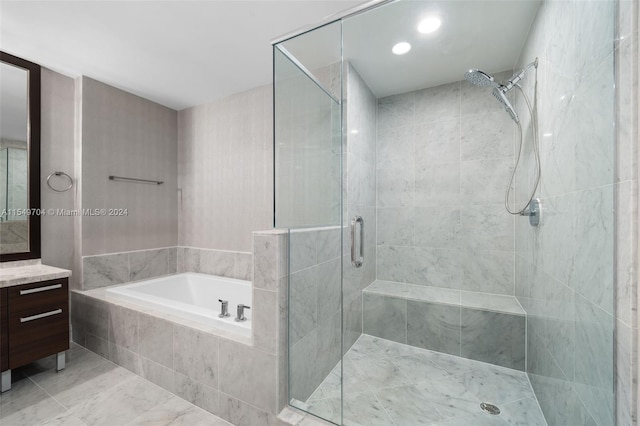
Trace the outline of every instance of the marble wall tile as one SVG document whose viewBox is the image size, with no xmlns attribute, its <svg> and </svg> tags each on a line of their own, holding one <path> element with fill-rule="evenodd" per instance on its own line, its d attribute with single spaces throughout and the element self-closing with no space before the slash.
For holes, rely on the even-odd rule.
<svg viewBox="0 0 640 426">
<path fill-rule="evenodd" d="M 407 344 L 435 351 L 460 356 L 460 307 L 412 301 L 407 301 Z"/>
<path fill-rule="evenodd" d="M 173 368 L 173 339 L 174 335 L 173 328 L 173 323 L 150 315 L 140 314 L 138 317 L 138 342 L 137 351 L 143 356 L 170 368 Z"/>
<path fill-rule="evenodd" d="M 124 283 L 129 280 L 129 259 L 127 254 L 122 253 L 112 255 L 83 257 L 83 289 L 90 289 L 102 287 L 111 285 Z"/>
<path fill-rule="evenodd" d="M 453 83 L 420 90 L 415 92 L 415 122 L 421 122 L 436 121 L 454 118 L 458 117 L 460 113 L 460 82 Z"/>
<path fill-rule="evenodd" d="M 218 373 L 219 369 L 218 358 L 218 338 L 212 334 L 203 332 L 187 327 L 174 325 L 172 342 L 173 348 L 172 350 L 174 363 L 173 367 L 176 372 L 198 381 L 214 389 L 218 389 Z"/>
<path fill-rule="evenodd" d="M 415 129 L 414 152 L 414 162 L 418 168 L 433 164 L 450 163 L 455 163 L 460 161 L 460 119 L 456 118 L 449 120 L 439 121 L 423 124 L 416 124 Z"/>
<path fill-rule="evenodd" d="M 459 250 L 423 248 L 420 247 L 415 249 L 415 284 L 457 289 L 461 288 L 462 282 L 462 274 L 460 254 Z"/>
<path fill-rule="evenodd" d="M 151 382 L 172 393 L 175 393 L 175 374 L 174 370 L 150 360 L 143 358 L 141 376 Z"/>
<path fill-rule="evenodd" d="M 289 278 L 289 293 L 290 297 L 289 308 L 289 322 L 290 344 L 293 345 L 317 326 L 318 319 L 317 312 L 317 304 L 318 272 L 317 267 L 313 267 L 291 274 Z"/>
<path fill-rule="evenodd" d="M 231 277 L 235 278 L 249 281 L 253 281 L 253 257 L 251 253 L 235 253 L 235 268 L 234 275 Z"/>
<path fill-rule="evenodd" d="M 378 100 L 377 111 L 377 124 L 379 129 L 384 129 L 404 126 L 412 124 L 414 117 L 414 113 L 416 106 L 415 96 L 413 92 L 390 96 Z M 378 152 L 378 159 L 380 157 Z"/>
<path fill-rule="evenodd" d="M 318 235 L 316 231 L 294 231 L 290 233 L 290 239 L 289 243 L 290 249 L 290 267 L 291 273 L 293 273 L 312 266 L 317 263 L 317 241 Z"/>
<path fill-rule="evenodd" d="M 589 407 L 595 408 L 592 412 L 599 424 L 612 424 L 613 413 L 615 408 L 613 392 L 614 386 L 613 367 L 614 359 L 613 355 L 614 345 L 613 335 L 614 325 L 614 320 L 612 316 L 584 298 L 577 295 L 576 300 L 576 348 L 589 348 L 589 350 L 578 351 L 576 356 L 575 369 L 575 379 L 574 383 L 575 389 L 581 400 Z"/>
<path fill-rule="evenodd" d="M 613 313 L 613 286 L 614 268 L 613 257 L 614 237 L 613 186 L 608 186 L 576 193 L 576 205 L 580 206 L 582 213 L 576 216 L 575 230 L 576 240 L 575 267 L 575 287 L 577 291 L 589 300 L 595 303 L 607 312 Z"/>
<path fill-rule="evenodd" d="M 413 283 L 415 279 L 414 267 L 415 263 L 415 253 L 413 247 L 389 246 L 379 246 L 377 249 L 377 275 L 378 279 L 393 281 Z"/>
<path fill-rule="evenodd" d="M 489 250 L 510 251 L 514 251 L 514 218 L 504 211 L 504 205 L 500 204 L 494 205 L 480 205 L 465 209 L 461 211 L 460 222 L 461 220 L 459 247 L 463 250 L 467 250 L 468 253 L 472 253 L 476 250 Z"/>
<path fill-rule="evenodd" d="M 399 299 L 375 294 L 365 293 L 363 296 L 363 333 L 402 343 L 407 343 L 407 301 L 403 299 Z"/>
<path fill-rule="evenodd" d="M 421 206 L 458 205 L 460 202 L 461 174 L 460 163 L 451 163 L 447 164 L 439 164 L 416 169 L 415 192 L 415 206 Z"/>
<path fill-rule="evenodd" d="M 625 425 L 632 425 L 633 389 L 632 380 L 633 374 L 632 365 L 632 331 L 630 327 L 618 320 L 617 324 L 615 340 L 616 360 L 616 396 L 615 400 L 616 404 L 616 416 L 618 424 Z"/>
<path fill-rule="evenodd" d="M 200 269 L 196 272 L 226 277 L 234 277 L 236 269 L 235 260 L 236 252 L 231 252 L 212 250 L 201 250 L 200 257 Z"/>
<path fill-rule="evenodd" d="M 143 365 L 144 361 L 142 357 L 135 352 L 131 351 L 119 346 L 112 342 L 109 342 L 109 360 L 116 364 L 133 373 L 142 376 L 143 372 Z"/>
<path fill-rule="evenodd" d="M 175 373 L 174 380 L 175 394 L 180 397 L 205 410 L 217 415 L 221 415 L 220 404 L 220 392 L 215 389 L 200 382 L 178 373 Z"/>
<path fill-rule="evenodd" d="M 123 348 L 134 351 L 138 350 L 138 340 L 139 334 L 138 329 L 138 325 L 140 314 L 136 311 L 116 305 L 108 304 L 109 316 L 109 341 Z"/>
<path fill-rule="evenodd" d="M 440 206 L 427 208 L 419 207 L 415 208 L 414 212 L 415 218 L 415 245 L 419 247 L 444 248 L 457 248 L 459 244 L 461 220 L 461 211 L 459 207 L 455 206 Z M 379 229 L 379 233 L 386 231 L 383 229 Z"/>
<path fill-rule="evenodd" d="M 323 379 L 320 375 L 320 371 L 317 363 L 318 357 L 321 351 L 318 346 L 318 330 L 314 329 L 289 348 L 289 399 L 295 399 L 301 401 L 306 401 L 316 389 Z"/>
<path fill-rule="evenodd" d="M 277 288 L 278 280 L 278 251 L 277 242 L 270 236 L 254 235 L 254 246 L 253 281 L 254 288 L 260 288 L 274 290 Z"/>
<path fill-rule="evenodd" d="M 505 189 L 513 169 L 512 158 L 503 158 L 501 159 L 494 159 L 462 161 L 460 164 L 460 195 L 462 204 L 473 204 L 477 205 L 498 204 L 504 202 L 504 197 Z"/>
<path fill-rule="evenodd" d="M 344 316 L 343 333 L 343 352 L 346 353 L 362 334 L 363 324 L 362 320 L 363 316 L 363 303 L 362 298 L 359 297 L 349 302 L 346 302 L 343 314 Z"/>
<path fill-rule="evenodd" d="M 505 314 L 462 308 L 461 315 L 461 356 L 502 366 L 523 371 L 525 370 L 525 329 L 526 317 L 517 315 Z"/>
<path fill-rule="evenodd" d="M 330 229 L 318 231 L 317 244 L 317 262 L 320 263 L 335 259 L 340 257 L 341 236 L 340 229 Z"/>
<path fill-rule="evenodd" d="M 221 339 L 219 347 L 220 365 L 224 365 L 225 371 L 219 378 L 220 391 L 240 399 L 256 407 L 269 412 L 274 412 L 276 407 L 276 395 L 273 391 L 276 387 L 276 360 L 275 356 L 253 349 L 248 348 L 244 345 Z"/>
<path fill-rule="evenodd" d="M 410 208 L 377 208 L 377 222 L 376 226 L 377 232 L 377 245 L 414 246 L 414 209 Z"/>
<path fill-rule="evenodd" d="M 513 295 L 515 290 L 514 283 L 514 252 L 486 251 L 479 250 L 472 253 L 465 251 L 460 251 L 460 266 L 462 270 L 462 280 L 460 288 L 469 291 L 475 291 L 489 293 Z"/>
<path fill-rule="evenodd" d="M 262 410 L 233 397 L 223 393 L 220 394 L 220 407 L 221 409 L 220 416 L 234 425 L 241 426 L 251 426 L 255 425 L 274 426 L 278 423 L 274 414 Z"/>
<path fill-rule="evenodd" d="M 341 309 L 342 286 L 341 283 L 341 270 L 342 266 L 339 258 L 318 265 L 317 301 L 318 307 L 318 322 L 325 321 Z"/>
<path fill-rule="evenodd" d="M 170 249 L 162 249 L 158 250 L 148 250 L 132 252 L 129 253 L 129 279 L 126 281 L 133 281 L 142 280 L 163 275 L 167 275 L 171 272 Z"/>
<path fill-rule="evenodd" d="M 408 168 L 388 169 L 379 169 L 377 172 L 377 186 L 376 191 L 378 207 L 410 207 L 414 205 L 414 199 L 415 179 L 413 166 Z"/>
<path fill-rule="evenodd" d="M 317 330 L 317 339 L 319 351 L 317 357 L 317 364 L 315 367 L 318 371 L 318 375 L 319 379 L 324 379 L 334 368 L 341 358 L 341 330 L 342 312 L 337 312 L 319 324 Z"/>
<path fill-rule="evenodd" d="M 256 348 L 272 354 L 276 354 L 277 340 L 278 301 L 276 292 L 258 289 L 254 289 L 253 294 L 253 310 L 252 325 L 253 343 Z"/>
<path fill-rule="evenodd" d="M 389 169 L 393 169 L 397 170 L 413 166 L 414 145 L 415 135 L 413 126 L 395 127 L 382 127 L 379 123 L 379 128 L 376 141 L 377 145 L 376 166 L 377 170 Z"/>
<path fill-rule="evenodd" d="M 460 158 L 462 161 L 505 158 L 512 159 L 514 155 L 514 148 L 515 126 L 509 115 L 502 111 L 498 111 L 490 114 L 465 117 L 461 122 L 460 139 Z"/>
</svg>

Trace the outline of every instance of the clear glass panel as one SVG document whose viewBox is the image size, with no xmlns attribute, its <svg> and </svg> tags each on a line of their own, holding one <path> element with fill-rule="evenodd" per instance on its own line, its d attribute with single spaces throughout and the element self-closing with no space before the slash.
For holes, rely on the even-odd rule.
<svg viewBox="0 0 640 426">
<path fill-rule="evenodd" d="M 323 27 L 321 39 L 330 44 L 321 48 L 316 37 L 307 34 L 274 47 L 275 82 L 275 167 L 276 227 L 289 229 L 289 404 L 337 424 L 341 424 L 341 375 L 340 368 L 341 346 L 341 210 L 342 126 L 340 96 L 336 97 L 331 90 L 339 94 L 341 77 L 340 56 L 325 55 L 322 60 L 304 64 L 286 48 L 297 51 L 308 42 L 310 47 L 325 52 L 337 48 L 340 52 L 340 23 Z"/>
<path fill-rule="evenodd" d="M 480 402 L 496 403 L 506 424 L 614 425 L 614 316 L 615 144 L 614 1 L 397 1 L 345 18 L 342 22 L 342 221 L 338 216 L 335 229 L 309 229 L 320 222 L 306 217 L 291 234 L 290 371 L 293 404 L 339 424 L 479 424 L 487 419 Z M 334 304 L 322 284 L 329 275 L 318 268 L 324 239 L 331 239 L 334 249 L 342 242 L 342 362 L 330 373 L 318 367 L 326 351 L 334 351 L 336 333 L 322 333 L 319 322 L 328 318 L 321 310 Z M 313 69 L 314 52 L 300 39 L 287 46 Z M 399 41 L 412 44 L 406 55 L 395 55 L 391 50 Z M 428 17 L 433 31 L 417 31 Z M 306 212 L 289 210 L 290 218 L 305 218 Z M 291 110 L 304 110 L 306 104 L 297 99 Z M 531 195 L 542 205 L 532 212 Z M 323 39 L 312 31 L 308 40 Z M 539 157 L 541 182 L 537 186 Z M 336 320 L 325 330 L 335 330 Z"/>
<path fill-rule="evenodd" d="M 343 341 L 343 422 L 351 424 L 478 424 L 486 418 L 479 402 L 497 403 L 507 424 L 542 424 L 557 425 L 614 424 L 614 207 L 614 5 L 612 1 L 511 2 L 497 1 L 428 2 L 398 0 L 343 20 L 345 143 L 345 226 L 356 216 L 364 217 L 364 264 L 356 269 L 346 251 L 343 261 L 344 332 Z M 523 135 L 522 158 L 507 198 L 512 211 L 525 208 L 536 182 L 536 142 L 541 156 L 541 184 L 534 193 L 542 203 L 541 224 L 531 227 L 528 215 L 510 215 L 505 208 L 505 196 Z M 441 25 L 435 31 L 422 33 L 417 29 L 426 18 L 439 18 Z M 396 56 L 391 50 L 399 41 L 411 43 L 410 52 Z M 511 403 L 518 398 L 528 398 L 526 410 Z M 533 121 L 523 93 L 527 96 L 538 119 Z M 483 70 L 470 75 L 464 79 L 470 68 Z M 509 83 L 518 78 L 523 90 Z M 348 225 L 343 239 L 351 241 Z"/>
</svg>

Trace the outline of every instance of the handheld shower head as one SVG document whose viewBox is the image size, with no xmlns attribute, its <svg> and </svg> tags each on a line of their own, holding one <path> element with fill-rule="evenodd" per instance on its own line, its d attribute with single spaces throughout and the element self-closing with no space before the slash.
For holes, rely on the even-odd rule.
<svg viewBox="0 0 640 426">
<path fill-rule="evenodd" d="M 465 78 L 470 82 L 475 85 L 483 87 L 492 87 L 497 88 L 501 85 L 494 81 L 494 78 L 490 75 L 478 69 L 469 69 L 465 74 Z"/>
<path fill-rule="evenodd" d="M 506 96 L 506 86 L 500 86 L 502 87 L 494 88 L 492 95 L 503 105 L 504 108 L 509 114 L 513 120 L 517 123 L 519 122 L 519 118 L 515 110 Z"/>
</svg>

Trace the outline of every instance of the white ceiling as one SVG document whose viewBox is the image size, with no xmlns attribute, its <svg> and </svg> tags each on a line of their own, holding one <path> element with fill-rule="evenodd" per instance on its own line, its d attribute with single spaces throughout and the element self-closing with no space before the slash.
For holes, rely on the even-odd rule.
<svg viewBox="0 0 640 426">
<path fill-rule="evenodd" d="M 276 37 L 354 6 L 363 1 L 332 0 L 328 1 L 288 0 L 179 1 L 0 1 L 0 49 L 70 76 L 85 75 L 123 89 L 177 110 L 204 103 L 272 82 L 272 53 L 270 41 Z"/>
<path fill-rule="evenodd" d="M 343 26 L 343 46 L 345 59 L 351 62 L 377 97 L 381 97 L 463 80 L 465 71 L 471 68 L 478 68 L 490 73 L 513 69 L 517 62 L 541 0 L 445 0 L 433 1 L 401 0 L 346 19 Z M 287 50 L 309 70 L 314 70 L 335 62 L 340 53 L 334 47 L 339 45 L 340 36 L 339 28 L 326 27 L 321 31 L 309 33 L 284 43 Z M 442 22 L 440 29 L 430 34 L 420 34 L 417 30 L 418 23 L 424 18 L 433 15 L 440 17 Z M 399 57 L 390 51 L 395 44 L 402 41 L 410 42 L 413 50 Z M 535 58 L 525 58 L 526 62 Z"/>
<path fill-rule="evenodd" d="M 28 82 L 27 84 L 28 71 L 5 63 L 0 63 L 0 139 L 8 139 L 14 141 L 27 141 L 27 106 Z"/>
</svg>

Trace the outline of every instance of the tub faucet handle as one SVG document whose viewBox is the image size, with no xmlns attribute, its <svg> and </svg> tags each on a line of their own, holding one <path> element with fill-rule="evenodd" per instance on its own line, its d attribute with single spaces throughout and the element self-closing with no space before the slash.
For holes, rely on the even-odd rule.
<svg viewBox="0 0 640 426">
<path fill-rule="evenodd" d="M 229 317 L 230 315 L 228 311 L 228 300 L 226 300 L 218 299 L 221 304 L 221 312 L 218 316 L 221 318 Z"/>
<path fill-rule="evenodd" d="M 247 319 L 244 315 L 244 310 L 247 309 L 251 309 L 250 307 L 243 304 L 238 304 L 237 309 L 237 316 L 235 319 L 236 322 L 246 321 Z"/>
</svg>

